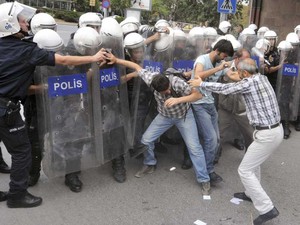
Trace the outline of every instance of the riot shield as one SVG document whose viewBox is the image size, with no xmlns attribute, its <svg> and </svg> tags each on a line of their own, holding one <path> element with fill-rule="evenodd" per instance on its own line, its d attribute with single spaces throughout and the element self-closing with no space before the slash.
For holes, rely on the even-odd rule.
<svg viewBox="0 0 300 225">
<path fill-rule="evenodd" d="M 200 27 L 195 27 L 191 29 L 188 35 L 187 40 L 185 54 L 188 54 L 188 58 L 195 60 L 198 56 L 205 53 L 204 34 L 204 28 Z"/>
<path fill-rule="evenodd" d="M 255 34 L 241 34 L 238 39 L 239 42 L 241 43 L 242 47 L 246 49 L 250 52 L 251 52 L 252 48 L 256 46 L 255 45 L 258 40 L 257 35 Z"/>
<path fill-rule="evenodd" d="M 156 41 L 153 45 L 150 45 L 151 49 L 147 49 L 146 53 L 143 67 L 148 70 L 152 72 L 156 72 L 161 73 L 171 66 L 172 64 L 172 56 L 173 36 L 173 32 L 172 28 L 168 28 L 170 32 L 168 33 L 160 33 L 160 39 Z"/>
<path fill-rule="evenodd" d="M 130 143 L 132 143 L 132 147 L 130 150 L 130 154 L 132 158 L 138 155 L 144 151 L 140 142 L 143 134 L 146 128 L 147 128 L 146 119 L 150 111 L 150 104 L 153 97 L 153 92 L 149 86 L 144 82 L 142 78 L 138 77 L 135 77 L 127 81 L 128 94 L 130 113 L 130 117 L 132 133 L 132 139 Z M 126 50 L 129 60 L 139 64 L 143 66 L 144 59 L 145 55 L 145 45 L 139 47 L 133 48 L 127 48 Z M 129 73 L 136 72 L 131 69 L 127 68 L 126 70 L 126 74 L 131 74 Z"/>
<path fill-rule="evenodd" d="M 203 47 L 203 54 L 206 54 L 212 51 L 212 44 L 215 43 L 215 42 L 219 36 L 217 33 L 217 32 L 214 28 L 210 27 L 206 27 L 204 30 L 204 34 Z"/>
<path fill-rule="evenodd" d="M 188 47 L 188 44 L 192 42 L 188 40 L 188 39 L 184 32 L 180 30 L 174 30 L 173 40 L 172 53 L 173 58 L 172 63 L 172 67 L 178 71 L 183 72 L 187 72 L 192 71 L 195 58 L 195 55 L 192 50 L 193 48 Z M 195 39 L 196 38 L 192 37 L 194 40 L 193 41 L 197 41 Z"/>
<path fill-rule="evenodd" d="M 295 46 L 291 49 L 280 48 L 280 61 L 283 64 L 280 70 L 278 71 L 276 89 L 276 93 L 280 110 L 281 115 L 281 119 L 287 121 L 291 120 L 293 121 L 297 119 L 298 114 L 298 110 L 300 95 L 300 88 L 299 67 L 299 63 L 298 65 L 300 59 L 299 54 L 299 46 Z"/>
<path fill-rule="evenodd" d="M 130 123 L 129 105 L 128 100 L 127 85 L 125 81 L 125 76 L 126 74 L 124 68 L 116 65 L 107 65 L 99 69 L 95 64 L 92 71 L 97 71 L 97 75 L 93 76 L 92 89 L 93 109 L 94 115 L 95 137 L 95 144 L 98 146 L 102 146 L 103 151 L 98 153 L 97 157 L 101 164 L 111 160 L 127 152 L 130 147 L 130 140 L 132 140 L 132 133 Z M 103 34 L 101 36 L 102 41 L 101 48 L 105 48 L 107 51 L 111 51 L 116 57 L 124 59 L 123 41 L 122 37 L 107 36 Z"/>
<path fill-rule="evenodd" d="M 35 75 L 35 81 L 39 86 L 44 88 L 41 92 L 36 94 L 38 111 L 39 135 L 44 154 L 43 163 L 43 170 L 48 177 L 52 177 L 61 176 L 70 173 L 98 166 L 96 155 L 97 149 L 94 140 L 94 133 L 91 89 L 90 90 L 91 81 L 89 71 L 92 65 L 88 64 L 89 65 L 71 67 L 61 66 L 50 67 L 46 66 L 37 68 Z"/>
</svg>

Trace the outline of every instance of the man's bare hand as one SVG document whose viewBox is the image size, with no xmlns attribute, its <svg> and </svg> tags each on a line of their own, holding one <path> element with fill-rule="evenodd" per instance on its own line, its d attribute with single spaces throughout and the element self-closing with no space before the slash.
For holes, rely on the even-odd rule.
<svg viewBox="0 0 300 225">
<path fill-rule="evenodd" d="M 199 77 L 197 78 L 195 78 L 191 80 L 187 81 L 188 82 L 190 86 L 195 87 L 199 87 L 202 82 L 203 82 L 201 78 Z"/>
<path fill-rule="evenodd" d="M 166 100 L 164 104 L 165 107 L 171 107 L 180 103 L 178 98 L 170 98 Z"/>
</svg>

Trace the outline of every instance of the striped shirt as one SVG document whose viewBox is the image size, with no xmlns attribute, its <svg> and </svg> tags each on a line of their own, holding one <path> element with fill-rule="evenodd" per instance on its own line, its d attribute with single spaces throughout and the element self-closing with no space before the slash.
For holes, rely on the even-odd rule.
<svg viewBox="0 0 300 225">
<path fill-rule="evenodd" d="M 255 74 L 250 77 L 244 79 L 238 82 L 225 84 L 217 83 L 202 82 L 200 87 L 205 88 L 207 90 L 225 95 L 230 94 L 234 94 L 241 93 L 245 101 L 247 114 L 250 124 L 254 126 L 266 126 L 273 125 L 280 122 L 280 113 L 278 104 L 275 93 L 266 76 L 259 74 Z"/>
<path fill-rule="evenodd" d="M 175 76 L 170 76 L 169 78 L 171 85 L 172 89 L 173 89 L 177 96 L 167 95 L 163 95 L 158 92 L 154 90 L 154 94 L 157 104 L 157 109 L 160 114 L 166 117 L 173 118 L 183 118 L 186 114 L 186 113 L 189 108 L 190 104 L 188 103 L 180 103 L 170 107 L 165 107 L 164 104 L 166 100 L 170 98 L 175 97 L 187 96 L 191 94 L 191 87 L 184 81 L 182 79 Z M 145 82 L 150 87 L 153 77 L 158 74 L 143 69 L 141 70 L 140 70 L 138 74 Z"/>
</svg>

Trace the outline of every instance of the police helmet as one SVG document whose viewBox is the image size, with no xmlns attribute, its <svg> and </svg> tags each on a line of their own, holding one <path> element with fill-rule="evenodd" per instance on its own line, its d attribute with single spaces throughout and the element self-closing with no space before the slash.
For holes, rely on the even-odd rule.
<svg viewBox="0 0 300 225">
<path fill-rule="evenodd" d="M 90 27 L 82 27 L 78 29 L 74 35 L 74 45 L 76 49 L 81 55 L 85 55 L 88 54 L 89 51 L 93 49 L 97 49 L 100 45 L 101 43 L 101 39 L 99 33 L 94 29 Z"/>
<path fill-rule="evenodd" d="M 218 35 L 216 29 L 215 29 L 212 27 L 206 27 L 204 30 L 204 36 L 217 36 Z"/>
<path fill-rule="evenodd" d="M 58 33 L 51 29 L 44 29 L 40 30 L 34 35 L 33 42 L 37 43 L 38 47 L 46 50 L 51 51 L 57 52 L 63 49 L 64 45 L 64 43 L 62 39 L 59 35 Z"/>
<path fill-rule="evenodd" d="M 190 37 L 188 38 L 192 38 L 203 37 L 204 35 L 204 28 L 200 27 L 193 27 L 189 32 L 188 36 Z"/>
<path fill-rule="evenodd" d="M 289 42 L 293 45 L 298 45 L 299 43 L 299 38 L 297 34 L 292 32 L 293 33 L 290 33 L 287 35 L 285 40 Z"/>
<path fill-rule="evenodd" d="M 257 37 L 260 38 L 264 38 L 264 36 L 265 32 L 269 30 L 269 28 L 265 26 L 263 26 L 259 28 L 257 32 Z"/>
<path fill-rule="evenodd" d="M 299 35 L 300 35 L 300 25 L 298 25 L 294 28 L 294 32 Z"/>
<path fill-rule="evenodd" d="M 154 47 L 155 51 L 160 52 L 166 51 L 167 49 L 173 45 L 173 29 L 169 28 L 168 28 L 170 32 L 169 34 L 165 33 L 161 33 L 160 35 L 160 39 L 155 42 Z"/>
<path fill-rule="evenodd" d="M 55 19 L 50 15 L 46 13 L 39 13 L 35 15 L 34 15 L 30 23 L 32 33 L 35 35 L 37 32 L 43 29 L 51 29 L 56 31 L 57 27 L 57 25 Z"/>
<path fill-rule="evenodd" d="M 256 42 L 255 46 L 256 48 L 260 50 L 260 51 L 264 53 L 268 52 L 271 46 L 271 43 L 266 39 L 260 39 Z"/>
<path fill-rule="evenodd" d="M 157 30 L 158 29 L 161 27 L 170 27 L 170 24 L 168 23 L 169 22 L 163 19 L 161 19 L 157 21 L 154 26 Z"/>
<path fill-rule="evenodd" d="M 32 18 L 35 13 L 36 9 L 17 2 L 17 1 L 13 2 L 10 2 L 4 3 L 0 5 L 0 38 L 3 37 L 18 33 L 21 29 L 18 21 L 19 16 L 28 21 Z"/>
<path fill-rule="evenodd" d="M 99 16 L 96 13 L 92 12 L 88 12 L 83 14 L 79 17 L 79 23 L 78 23 L 80 28 L 89 26 L 93 28 L 98 32 L 99 32 L 101 25 L 101 20 Z"/>
<path fill-rule="evenodd" d="M 271 38 L 277 38 L 277 36 L 276 32 L 272 30 L 269 30 L 265 32 L 264 37 L 264 38 L 268 38 L 266 39 Z"/>
<path fill-rule="evenodd" d="M 186 41 L 187 39 L 186 35 L 182 30 L 178 29 L 174 29 L 173 32 L 173 36 L 175 41 L 180 40 Z"/>
<path fill-rule="evenodd" d="M 127 49 L 133 49 L 141 47 L 144 47 L 145 46 L 144 41 L 144 39 L 140 34 L 136 33 L 129 33 L 124 39 L 124 48 Z"/>
<path fill-rule="evenodd" d="M 122 27 L 122 31 L 124 35 L 124 36 L 132 32 L 138 32 L 138 31 L 140 24 L 138 20 L 134 17 L 128 17 L 120 23 L 121 29 Z"/>
<path fill-rule="evenodd" d="M 122 29 L 120 25 L 114 18 L 110 17 L 107 17 L 102 20 L 102 25 L 100 30 L 100 34 L 104 36 L 108 36 L 119 37 L 123 38 L 123 34 Z"/>
<path fill-rule="evenodd" d="M 284 40 L 285 41 L 281 41 L 278 45 L 277 47 L 279 50 L 283 50 L 288 51 L 292 49 L 293 48 L 292 44 L 288 41 Z"/>
<path fill-rule="evenodd" d="M 226 34 L 227 32 L 228 34 L 228 32 L 231 27 L 231 26 L 230 22 L 226 21 L 222 21 L 219 25 L 219 28 L 222 32 Z"/>
<path fill-rule="evenodd" d="M 257 26 L 256 24 L 251 24 L 247 27 L 249 28 L 255 31 L 256 31 L 258 27 Z"/>
</svg>

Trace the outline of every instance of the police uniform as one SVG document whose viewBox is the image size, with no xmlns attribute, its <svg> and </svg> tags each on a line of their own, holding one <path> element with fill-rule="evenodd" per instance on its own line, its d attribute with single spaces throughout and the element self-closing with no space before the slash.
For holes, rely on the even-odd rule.
<svg viewBox="0 0 300 225">
<path fill-rule="evenodd" d="M 264 58 L 269 62 L 268 68 L 277 66 L 279 65 L 280 57 L 277 49 L 275 46 L 274 50 L 271 51 L 266 54 Z M 274 90 L 276 90 L 277 76 L 278 71 L 274 71 L 274 72 L 266 74 L 267 77 L 270 83 Z"/>
<path fill-rule="evenodd" d="M 29 171 L 31 163 L 31 148 L 24 122 L 19 112 L 20 108 L 20 102 L 24 102 L 27 95 L 28 89 L 32 81 L 32 77 L 36 66 L 48 65 L 53 67 L 55 64 L 55 59 L 54 52 L 48 52 L 45 50 L 38 48 L 36 44 L 28 41 L 23 41 L 16 37 L 12 36 L 8 36 L 0 39 L 0 50 L 1 54 L 0 59 L 0 136 L 12 157 L 11 177 L 10 187 L 8 195 L 8 198 L 15 199 L 23 197 L 26 193 Z"/>
</svg>

